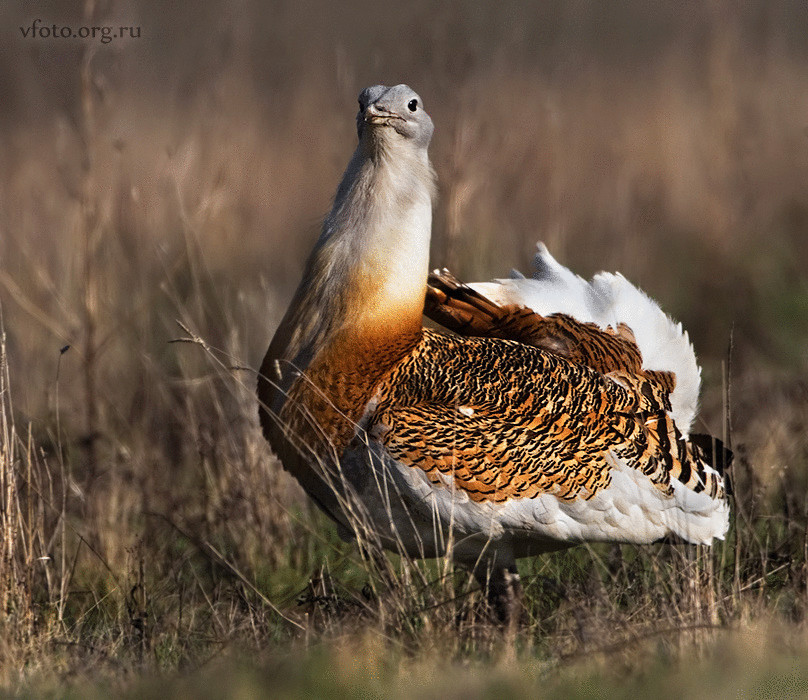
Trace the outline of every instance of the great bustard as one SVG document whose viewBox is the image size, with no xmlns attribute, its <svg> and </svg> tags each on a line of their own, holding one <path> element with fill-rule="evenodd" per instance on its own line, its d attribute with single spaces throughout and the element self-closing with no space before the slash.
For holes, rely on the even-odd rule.
<svg viewBox="0 0 808 700">
<path fill-rule="evenodd" d="M 346 170 L 299 287 L 268 349 L 259 378 L 260 417 L 265 435 L 285 466 L 345 535 L 374 536 L 382 545 L 416 557 L 451 556 L 474 570 L 503 616 L 503 594 L 515 588 L 515 559 L 588 541 L 647 543 L 670 537 L 706 544 L 726 534 L 729 511 L 720 467 L 726 455 L 719 442 L 689 434 L 698 398 L 700 375 L 688 336 L 647 297 L 619 275 L 602 274 L 587 282 L 568 271 L 540 247 L 534 277 L 465 286 L 444 272 L 427 276 L 435 177 L 426 152 L 434 129 L 420 97 L 405 85 L 368 87 L 359 94 L 358 146 Z M 422 326 L 426 298 L 426 313 L 456 333 L 440 333 Z"/>
</svg>

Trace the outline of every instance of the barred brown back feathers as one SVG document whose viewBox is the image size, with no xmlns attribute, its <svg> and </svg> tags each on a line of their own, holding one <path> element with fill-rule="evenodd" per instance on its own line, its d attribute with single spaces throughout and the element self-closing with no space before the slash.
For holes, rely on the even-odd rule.
<svg viewBox="0 0 808 700">
<path fill-rule="evenodd" d="M 706 472 L 704 466 L 714 467 L 720 476 L 731 455 L 714 437 L 709 453 L 703 440 L 694 445 L 685 441 L 667 412 L 671 409 L 669 396 L 675 387 L 675 376 L 672 372 L 642 369 L 642 356 L 630 328 L 622 324 L 616 329 L 603 330 L 593 323 L 582 323 L 562 313 L 543 317 L 524 306 L 499 305 L 460 281 L 444 268 L 429 274 L 425 310 L 427 317 L 461 335 L 514 340 L 532 346 L 590 368 L 614 381 L 634 394 L 639 408 L 637 419 L 644 420 L 644 434 L 635 436 L 635 446 L 627 451 L 654 484 L 669 493 L 671 477 L 697 492 L 706 491 L 714 500 L 725 497 L 723 485 L 714 475 Z M 571 389 L 585 394 L 587 387 L 580 385 Z M 559 448 L 558 440 L 554 439 L 555 450 Z"/>
</svg>

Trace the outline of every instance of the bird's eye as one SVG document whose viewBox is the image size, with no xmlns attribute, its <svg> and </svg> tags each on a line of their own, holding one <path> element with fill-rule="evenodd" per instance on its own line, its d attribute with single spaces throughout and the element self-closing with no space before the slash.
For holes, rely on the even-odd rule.
<svg viewBox="0 0 808 700">
<path fill-rule="evenodd" d="M 418 103 L 417 99 L 411 99 L 408 104 L 408 108 L 411 112 L 415 112 L 417 109 Z"/>
</svg>

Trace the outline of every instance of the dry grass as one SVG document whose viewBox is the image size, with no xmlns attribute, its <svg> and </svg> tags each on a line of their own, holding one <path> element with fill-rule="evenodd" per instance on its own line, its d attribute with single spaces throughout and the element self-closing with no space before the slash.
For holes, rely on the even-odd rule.
<svg viewBox="0 0 808 700">
<path fill-rule="evenodd" d="M 676 663 L 694 652 L 721 656 L 730 629 L 745 639 L 762 625 L 788 630 L 795 655 L 803 655 L 808 588 L 808 353 L 808 80 L 799 3 L 752 4 L 737 12 L 716 3 L 686 17 L 674 6 L 628 2 L 610 9 L 510 3 L 490 15 L 465 2 L 388 8 L 358 1 L 347 11 L 313 2 L 296 10 L 245 3 L 240 19 L 221 11 L 166 10 L 144 0 L 132 7 L 87 3 L 105 22 L 143 25 L 144 39 L 110 44 L 13 40 L 0 49 L 0 82 L 16 100 L 0 112 L 0 298 L 4 329 L 0 401 L 0 688 L 43 690 L 100 678 L 117 689 L 130 687 L 138 674 L 197 669 L 220 656 L 259 655 L 249 683 L 266 684 L 261 668 L 288 668 L 293 679 L 363 658 L 378 659 L 377 676 L 358 674 L 372 691 L 376 676 L 402 688 L 410 675 L 442 676 L 434 655 L 457 664 L 488 663 L 511 695 L 529 691 L 513 668 L 565 685 L 568 669 L 638 679 L 644 653 Z M 342 542 L 274 461 L 255 425 L 254 373 L 297 278 L 353 144 L 354 95 L 366 84 L 404 80 L 419 90 L 437 126 L 432 155 L 441 184 L 432 259 L 470 278 L 489 278 L 526 265 L 536 238 L 581 273 L 620 268 L 688 327 L 705 369 L 704 428 L 731 438 L 735 451 L 736 523 L 726 543 L 713 549 L 591 547 L 521 563 L 528 596 L 528 618 L 516 639 L 505 640 L 475 614 L 478 597 L 466 575 L 441 563 L 366 559 Z M 34 18 L 18 7 L 1 11 L 10 32 Z M 37 9 L 44 20 L 80 23 L 55 4 Z M 168 343 L 183 334 L 177 319 L 210 346 Z"/>
</svg>

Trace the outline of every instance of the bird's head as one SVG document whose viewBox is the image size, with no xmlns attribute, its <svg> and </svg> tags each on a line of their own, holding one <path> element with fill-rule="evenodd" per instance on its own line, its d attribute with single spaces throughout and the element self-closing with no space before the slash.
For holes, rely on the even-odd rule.
<svg viewBox="0 0 808 700">
<path fill-rule="evenodd" d="M 419 148 L 426 149 L 431 139 L 434 127 L 431 119 L 424 109 L 422 101 L 418 94 L 406 85 L 402 84 L 392 87 L 378 85 L 366 88 L 358 95 L 359 109 L 357 116 L 357 128 L 360 142 L 391 145 L 397 141 L 403 140 Z"/>
</svg>

